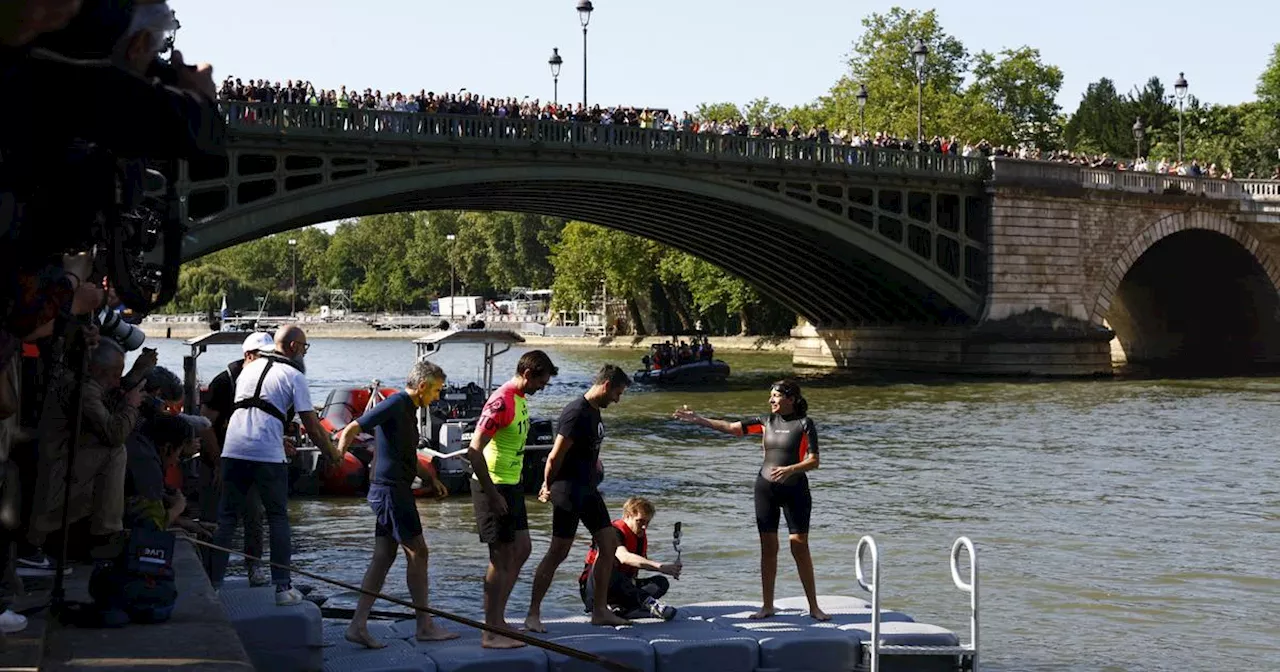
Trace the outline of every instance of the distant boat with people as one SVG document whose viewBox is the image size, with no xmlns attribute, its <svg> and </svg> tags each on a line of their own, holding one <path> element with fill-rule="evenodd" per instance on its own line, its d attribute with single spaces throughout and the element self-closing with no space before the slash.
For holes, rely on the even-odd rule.
<svg viewBox="0 0 1280 672">
<path fill-rule="evenodd" d="M 649 353 L 640 359 L 644 369 L 636 371 L 634 378 L 635 382 L 663 385 L 693 385 L 724 382 L 731 373 L 728 363 L 714 357 L 714 347 L 706 336 L 694 336 L 688 341 L 669 341 L 652 345 Z"/>
</svg>

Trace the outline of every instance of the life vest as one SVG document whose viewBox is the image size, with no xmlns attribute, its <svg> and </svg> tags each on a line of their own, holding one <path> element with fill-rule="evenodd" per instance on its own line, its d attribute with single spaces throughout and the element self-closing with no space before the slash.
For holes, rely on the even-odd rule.
<svg viewBox="0 0 1280 672">
<path fill-rule="evenodd" d="M 259 379 L 253 396 L 233 403 L 233 410 L 255 408 L 263 411 L 280 421 L 286 427 L 292 419 L 295 409 L 291 407 L 284 411 L 280 410 L 261 396 L 263 385 L 268 374 L 274 364 L 279 363 L 301 370 L 295 362 L 288 358 L 273 353 L 260 356 L 267 360 Z"/>
<path fill-rule="evenodd" d="M 626 523 L 624 519 L 619 519 L 612 522 L 612 526 L 623 535 L 623 545 L 629 552 L 647 558 L 647 536 L 643 537 L 637 536 Z M 598 556 L 598 546 L 593 542 L 589 550 L 585 560 L 584 568 L 579 578 L 579 583 L 585 583 Z M 615 567 L 615 571 L 619 571 L 623 575 L 633 579 L 637 576 L 639 569 L 618 563 Z"/>
</svg>

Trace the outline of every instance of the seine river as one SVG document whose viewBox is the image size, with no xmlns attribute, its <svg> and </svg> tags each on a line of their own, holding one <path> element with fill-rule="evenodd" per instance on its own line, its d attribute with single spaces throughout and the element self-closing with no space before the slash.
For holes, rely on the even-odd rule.
<svg viewBox="0 0 1280 672">
<path fill-rule="evenodd" d="M 821 438 L 822 468 L 811 475 L 815 508 L 811 539 L 820 593 L 857 595 L 852 556 L 858 537 L 873 534 L 880 545 L 885 606 L 968 635 L 967 597 L 952 586 L 948 568 L 949 545 L 960 534 L 975 540 L 981 561 L 983 668 L 1003 670 L 1280 669 L 1280 378 L 1064 382 L 896 381 L 799 370 Z M 786 354 L 720 353 L 735 371 L 728 386 L 704 391 L 633 390 L 606 412 L 605 491 L 614 514 L 628 495 L 646 495 L 659 509 L 651 531 L 650 556 L 667 557 L 672 522 L 683 521 L 685 574 L 669 595 L 673 604 L 759 597 L 758 544 L 750 491 L 760 458 L 758 444 L 674 422 L 669 413 L 682 403 L 716 417 L 765 412 L 768 383 L 793 371 Z M 478 617 L 487 552 L 476 538 L 469 498 L 420 503 L 431 554 L 433 605 Z M 359 584 L 371 548 L 373 521 L 363 500 L 310 500 L 292 502 L 297 565 Z M 319 404 L 333 387 L 381 381 L 400 384 L 415 351 L 408 341 L 316 340 L 308 358 L 313 398 Z M 531 399 L 533 414 L 556 416 L 563 404 L 584 391 L 592 371 L 607 361 L 633 365 L 638 355 L 622 350 L 551 350 L 562 373 L 547 390 Z M 534 565 L 548 546 L 550 508 L 529 500 L 534 551 L 512 598 L 509 618 L 522 621 Z M 544 612 L 580 612 L 575 582 L 587 544 L 583 533 L 552 587 Z M 446 349 L 435 356 L 455 382 L 478 378 L 479 348 Z M 803 594 L 784 543 L 780 559 L 779 596 Z M 239 350 L 213 347 L 200 361 L 206 382 Z M 156 340 L 162 364 L 181 372 L 181 342 Z M 407 597 L 401 572 L 393 569 L 387 591 Z M 501 374 L 513 371 L 518 349 L 498 359 Z M 334 592 L 329 605 L 354 605 L 353 595 Z"/>
</svg>

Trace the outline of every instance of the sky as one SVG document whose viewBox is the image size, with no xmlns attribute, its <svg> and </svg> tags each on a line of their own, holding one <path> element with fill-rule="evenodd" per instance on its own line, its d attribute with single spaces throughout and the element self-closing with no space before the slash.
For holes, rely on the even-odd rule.
<svg viewBox="0 0 1280 672">
<path fill-rule="evenodd" d="M 637 0 L 595 0 L 588 36 L 588 96 L 592 103 L 661 107 L 693 111 L 699 102 L 746 102 L 762 95 L 785 106 L 807 103 L 826 92 L 846 70 L 846 56 L 862 30 L 862 17 L 897 6 L 938 12 L 942 27 L 974 52 L 1027 45 L 1040 49 L 1044 61 L 1062 68 L 1065 77 L 1058 101 L 1066 112 L 1073 112 L 1088 84 L 1106 76 L 1124 93 L 1158 74 L 1170 92 L 1179 72 L 1185 72 L 1191 94 L 1208 103 L 1232 104 L 1254 99 L 1257 79 L 1280 37 L 1276 0 L 1143 0 L 1078 0 L 1052 3 L 1008 0 L 940 0 L 927 4 L 896 2 L 713 0 L 668 3 Z M 556 46 L 564 60 L 560 78 L 561 101 L 582 99 L 582 33 L 574 0 L 363 0 L 169 0 L 182 26 L 176 41 L 188 62 L 212 62 L 216 82 L 229 74 L 244 79 L 308 79 L 318 88 L 355 87 L 407 92 L 468 90 L 490 96 L 551 99 L 554 86 L 547 61 Z"/>
</svg>

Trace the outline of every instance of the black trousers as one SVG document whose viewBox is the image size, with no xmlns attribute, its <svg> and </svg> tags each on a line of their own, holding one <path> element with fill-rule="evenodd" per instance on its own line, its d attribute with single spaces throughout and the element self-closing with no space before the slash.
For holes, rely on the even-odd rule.
<svg viewBox="0 0 1280 672">
<path fill-rule="evenodd" d="M 607 604 L 619 613 L 624 614 L 643 608 L 644 601 L 649 598 L 657 599 L 666 594 L 669 589 L 669 580 L 664 576 L 654 576 L 634 579 L 622 574 L 616 564 L 610 576 Z M 585 582 L 580 583 L 580 594 L 588 612 L 594 608 L 594 583 L 592 575 L 588 572 Z"/>
</svg>

